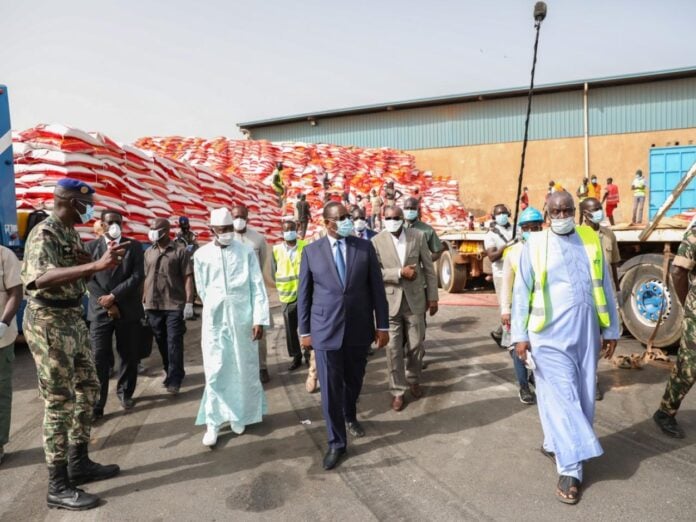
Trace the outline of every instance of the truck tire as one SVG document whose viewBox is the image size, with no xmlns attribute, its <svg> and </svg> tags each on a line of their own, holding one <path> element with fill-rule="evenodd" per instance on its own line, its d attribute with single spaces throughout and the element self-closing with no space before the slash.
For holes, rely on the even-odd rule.
<svg viewBox="0 0 696 522">
<path fill-rule="evenodd" d="M 671 279 L 666 290 L 661 282 L 662 274 L 662 267 L 654 262 L 632 266 L 623 276 L 620 281 L 620 291 L 623 298 L 623 303 L 621 310 L 626 329 L 638 340 L 643 344 L 647 344 L 656 324 L 660 309 L 661 299 L 665 304 L 661 325 L 652 345 L 657 348 L 663 348 L 675 345 L 681 337 L 683 314 L 683 309 L 677 298 Z"/>
<path fill-rule="evenodd" d="M 454 263 L 452 254 L 447 249 L 441 256 L 438 262 L 438 273 L 440 282 L 442 289 L 449 293 L 461 293 L 465 289 L 467 281 L 467 265 L 459 265 Z"/>
</svg>

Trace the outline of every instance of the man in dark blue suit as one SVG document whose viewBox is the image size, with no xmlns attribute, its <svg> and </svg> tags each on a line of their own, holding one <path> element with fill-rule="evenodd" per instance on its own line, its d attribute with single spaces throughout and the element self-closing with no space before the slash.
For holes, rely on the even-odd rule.
<svg viewBox="0 0 696 522">
<path fill-rule="evenodd" d="M 371 242 L 352 236 L 353 223 L 345 207 L 339 203 L 331 202 L 324 207 L 323 217 L 327 235 L 304 248 L 302 255 L 298 299 L 299 327 L 302 345 L 307 348 L 314 348 L 321 391 L 322 410 L 327 426 L 329 448 L 323 460 L 324 470 L 334 469 L 346 449 L 347 442 L 346 427 L 354 437 L 362 437 L 365 433 L 356 416 L 356 404 L 363 383 L 368 349 L 374 340 L 381 349 L 389 340 L 388 306 L 380 266 Z"/>
</svg>

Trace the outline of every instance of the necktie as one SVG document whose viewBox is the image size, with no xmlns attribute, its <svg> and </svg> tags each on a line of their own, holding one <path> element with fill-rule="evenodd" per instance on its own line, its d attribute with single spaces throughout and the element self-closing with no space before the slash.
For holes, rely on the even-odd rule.
<svg viewBox="0 0 696 522">
<path fill-rule="evenodd" d="M 341 252 L 342 241 L 339 240 L 334 243 L 335 249 L 334 257 L 336 266 L 340 280 L 343 286 L 345 286 L 346 269 L 345 262 L 342 251 Z"/>
</svg>

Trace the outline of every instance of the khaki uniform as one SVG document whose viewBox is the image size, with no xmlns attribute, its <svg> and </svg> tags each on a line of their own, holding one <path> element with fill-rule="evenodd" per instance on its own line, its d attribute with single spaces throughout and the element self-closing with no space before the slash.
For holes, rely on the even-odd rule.
<svg viewBox="0 0 696 522">
<path fill-rule="evenodd" d="M 684 316 L 682 334 L 676 364 L 673 368 L 661 402 L 660 409 L 664 412 L 672 416 L 676 415 L 682 401 L 696 380 L 696 285 L 690 282 L 689 288 L 684 306 Z M 689 270 L 689 279 L 693 277 L 696 266 L 696 229 L 692 228 L 685 235 L 678 249 L 677 255 L 673 261 L 674 265 Z"/>
<path fill-rule="evenodd" d="M 36 289 L 35 282 L 50 269 L 77 266 L 76 249 L 84 250 L 81 241 L 75 229 L 64 224 L 53 214 L 32 230 L 27 240 L 21 276 L 29 299 L 24 318 L 24 334 L 35 361 L 38 377 L 39 392 L 45 403 L 43 430 L 44 449 L 47 463 L 51 465 L 67 464 L 67 445 L 89 442 L 93 406 L 99 393 L 99 384 L 90 347 L 88 331 L 83 316 L 81 300 L 86 290 L 85 281 L 79 281 L 48 289 Z"/>
</svg>

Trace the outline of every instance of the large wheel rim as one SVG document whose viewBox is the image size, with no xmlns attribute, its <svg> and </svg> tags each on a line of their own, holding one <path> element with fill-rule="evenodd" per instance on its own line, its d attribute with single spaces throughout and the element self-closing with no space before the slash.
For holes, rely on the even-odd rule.
<svg viewBox="0 0 696 522">
<path fill-rule="evenodd" d="M 452 268 L 448 256 L 443 256 L 442 261 L 441 276 L 441 280 L 443 288 L 449 288 L 452 277 Z"/>
<path fill-rule="evenodd" d="M 631 305 L 637 320 L 646 326 L 654 328 L 660 314 L 660 308 L 663 307 L 661 324 L 664 324 L 668 319 L 672 310 L 672 300 L 670 292 L 659 279 L 647 279 L 634 287 L 635 289 L 631 296 Z"/>
</svg>

